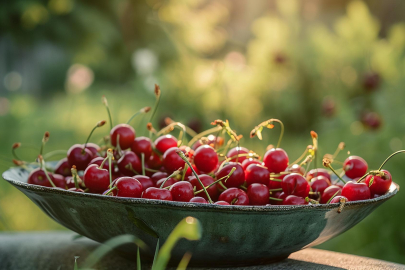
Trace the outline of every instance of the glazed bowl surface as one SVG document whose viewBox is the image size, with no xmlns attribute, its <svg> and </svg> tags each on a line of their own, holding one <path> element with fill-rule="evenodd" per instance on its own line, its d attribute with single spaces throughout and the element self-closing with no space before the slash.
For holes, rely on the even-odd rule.
<svg viewBox="0 0 405 270">
<path fill-rule="evenodd" d="M 22 192 L 55 221 L 69 229 L 98 242 L 103 242 L 115 236 L 123 234 L 133 234 L 145 242 L 151 248 L 142 255 L 147 258 L 152 258 L 158 237 L 162 244 L 180 220 L 188 216 L 193 216 L 201 222 L 203 232 L 201 240 L 195 241 L 180 240 L 172 252 L 173 262 L 179 261 L 187 251 L 192 253 L 191 265 L 236 266 L 262 264 L 283 259 L 293 252 L 320 244 L 346 231 L 361 221 L 380 205 L 398 192 L 399 186 L 393 183 L 386 195 L 363 201 L 347 202 L 341 214 L 336 213 L 340 204 L 285 206 L 227 206 L 115 197 L 84 193 L 80 193 L 27 184 L 28 172 L 21 168 L 12 168 L 3 173 L 3 178 Z M 117 250 L 126 257 L 136 258 L 136 246 L 124 245 Z"/>
</svg>

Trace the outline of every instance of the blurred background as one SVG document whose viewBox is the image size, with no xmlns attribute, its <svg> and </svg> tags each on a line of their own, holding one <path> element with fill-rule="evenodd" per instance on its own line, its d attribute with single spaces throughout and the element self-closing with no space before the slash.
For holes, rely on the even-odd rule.
<svg viewBox="0 0 405 270">
<path fill-rule="evenodd" d="M 66 150 L 74 143 L 83 143 L 97 121 L 108 118 L 100 97 L 104 94 L 108 99 L 115 124 L 125 121 L 138 109 L 154 104 L 153 84 L 158 83 L 162 90 L 162 99 L 153 126 L 159 127 L 167 116 L 187 124 L 197 131 L 205 130 L 215 118 L 229 119 L 231 126 L 244 136 L 241 143 L 263 156 L 268 143 L 275 144 L 278 138 L 278 127 L 265 133 L 263 141 L 249 138 L 249 131 L 257 124 L 270 118 L 282 119 L 286 127 L 286 133 L 281 146 L 288 152 L 291 160 L 296 159 L 311 142 L 310 131 L 315 130 L 319 135 L 320 152 L 333 153 L 339 142 L 344 141 L 347 147 L 336 160 L 342 161 L 348 156 L 347 151 L 366 159 L 371 169 L 376 169 L 389 154 L 405 147 L 405 90 L 405 2 L 400 0 L 341 1 L 301 0 L 260 1 L 226 0 L 145 0 L 141 1 L 129 0 L 99 1 L 93 0 L 16 0 L 0 5 L 0 172 L 12 166 L 11 145 L 15 142 L 23 142 L 18 154 L 25 160 L 33 160 L 38 153 L 43 133 L 50 130 L 51 137 L 45 150 Z M 325 249 L 405 263 L 404 195 L 400 192 L 350 231 L 318 247 Z M 65 230 L 41 211 L 21 193 L 4 181 L 0 181 L 0 230 L 15 231 L 40 230 Z M 391 171 L 394 181 L 405 186 L 405 156 L 398 155 L 384 167 Z M 147 119 L 140 117 L 133 122 L 138 135 L 145 135 Z M 107 125 L 95 132 L 94 143 L 109 133 Z"/>
</svg>

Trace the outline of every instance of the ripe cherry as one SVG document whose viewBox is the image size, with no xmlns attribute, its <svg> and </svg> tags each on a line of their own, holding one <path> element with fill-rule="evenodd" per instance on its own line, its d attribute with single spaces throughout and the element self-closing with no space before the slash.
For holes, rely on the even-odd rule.
<svg viewBox="0 0 405 270">
<path fill-rule="evenodd" d="M 159 180 L 163 178 L 167 178 L 168 176 L 169 175 L 165 172 L 156 172 L 151 176 L 151 180 L 155 183 Z"/>
<path fill-rule="evenodd" d="M 185 179 L 189 179 L 192 175 L 193 177 L 193 173 L 190 167 L 187 167 L 187 169 L 185 175 Z M 201 173 L 193 163 L 192 166 L 194 170 L 198 175 L 201 174 Z"/>
<path fill-rule="evenodd" d="M 336 203 L 340 203 L 340 199 L 343 198 L 344 198 L 346 202 L 349 201 L 346 197 L 339 195 L 340 196 L 335 196 L 329 203 L 329 204 Z"/>
<path fill-rule="evenodd" d="M 248 154 L 249 152 L 249 150 L 247 148 L 243 147 L 234 147 L 228 151 L 227 156 L 229 158 L 234 157 L 229 161 L 233 162 L 237 162 L 242 163 L 248 157 L 244 156 L 237 156 L 243 154 Z"/>
<path fill-rule="evenodd" d="M 69 164 L 69 168 L 74 165 L 76 166 L 77 170 L 85 170 L 88 165 L 93 158 L 94 157 L 92 152 L 88 148 L 84 148 L 84 145 L 78 144 L 74 144 L 76 145 L 71 146 L 67 153 L 67 159 Z"/>
<path fill-rule="evenodd" d="M 103 163 L 104 159 L 103 157 L 95 157 L 97 158 L 93 158 L 89 164 L 89 165 L 94 164 L 98 165 L 99 166 Z M 108 170 L 109 168 L 109 162 L 108 159 L 105 163 L 104 161 L 103 168 Z"/>
<path fill-rule="evenodd" d="M 198 197 L 194 197 L 189 201 L 195 203 L 199 203 L 208 204 L 207 200 L 202 197 L 200 197 L 196 196 Z"/>
<path fill-rule="evenodd" d="M 65 179 L 65 177 L 59 174 L 52 174 L 53 178 L 52 180 L 56 187 L 59 187 L 63 189 L 66 189 L 67 187 Z"/>
<path fill-rule="evenodd" d="M 48 187 L 53 187 L 49 181 L 45 173 L 45 171 L 39 168 L 32 170 L 28 177 L 27 183 L 30 184 L 38 185 Z M 52 181 L 53 183 L 54 179 L 54 178 L 52 174 L 48 174 Z"/>
<path fill-rule="evenodd" d="M 92 153 L 94 157 L 97 157 L 100 150 L 101 150 L 100 146 L 96 145 L 98 144 L 88 142 L 86 145 L 86 148 L 89 149 Z"/>
<path fill-rule="evenodd" d="M 384 174 L 381 176 L 377 175 L 373 176 L 374 175 L 368 175 L 365 180 L 364 183 L 370 188 L 371 196 L 376 195 L 374 194 L 380 195 L 384 195 L 389 189 L 392 183 L 392 177 L 390 173 L 386 170 L 382 170 L 380 171 Z M 374 178 L 372 183 L 370 186 L 370 182 L 372 178 Z"/>
<path fill-rule="evenodd" d="M 150 177 L 141 175 L 137 175 L 132 177 L 137 180 L 142 184 L 143 190 L 143 191 L 150 187 L 155 187 L 155 183 L 152 181 Z"/>
<path fill-rule="evenodd" d="M 207 173 L 212 172 L 218 165 L 218 156 L 215 150 L 211 146 L 207 145 L 203 145 L 198 148 L 197 149 L 194 154 L 194 163 L 200 172 Z"/>
<path fill-rule="evenodd" d="M 293 195 L 305 198 L 309 195 L 310 187 L 309 183 L 307 181 L 302 175 L 296 173 L 292 173 L 290 174 L 285 176 L 281 182 L 281 186 L 284 192 L 285 193 L 289 195 Z"/>
<path fill-rule="evenodd" d="M 366 174 L 368 169 L 368 165 L 366 161 L 362 158 L 358 156 L 350 156 L 344 161 L 343 168 L 347 177 L 354 179 L 354 178 L 361 177 L 365 174 Z"/>
<path fill-rule="evenodd" d="M 259 183 L 267 185 L 269 184 L 270 174 L 270 172 L 264 167 L 260 165 L 254 164 L 250 164 L 245 171 L 245 179 L 248 186 L 254 183 Z"/>
<path fill-rule="evenodd" d="M 149 167 L 149 168 L 154 169 L 160 169 L 163 165 L 161 158 L 157 153 L 153 152 L 152 153 L 147 163 Z"/>
<path fill-rule="evenodd" d="M 125 150 L 131 147 L 134 141 L 135 137 L 135 131 L 130 125 L 126 124 L 119 124 L 112 128 L 110 132 L 110 136 L 111 144 L 115 147 L 117 147 L 117 137 L 119 134 L 119 145 L 122 150 Z"/>
<path fill-rule="evenodd" d="M 136 173 L 133 171 L 135 171 L 139 174 L 142 170 L 142 163 L 140 159 L 135 153 L 130 151 L 127 151 L 123 153 L 122 157 L 118 160 L 117 165 L 119 169 L 120 172 L 127 176 L 132 176 Z"/>
<path fill-rule="evenodd" d="M 371 198 L 370 190 L 367 184 L 363 182 L 361 183 L 351 182 L 347 182 L 344 186 L 341 192 L 341 195 L 345 197 L 350 201 L 366 200 Z"/>
<path fill-rule="evenodd" d="M 242 190 L 237 188 L 228 188 L 228 189 L 221 193 L 219 197 L 219 201 L 225 201 L 232 205 L 249 205 L 249 198 L 247 194 Z"/>
<path fill-rule="evenodd" d="M 132 178 L 134 177 L 122 177 L 116 180 L 114 185 L 116 188 L 116 196 L 121 197 L 125 197 L 140 198 L 142 194 L 143 189 L 142 185 L 139 180 Z"/>
<path fill-rule="evenodd" d="M 271 194 L 272 199 L 273 198 L 280 199 L 284 200 L 287 196 L 287 194 L 283 192 L 278 191 L 276 192 Z M 283 201 L 275 200 L 271 200 L 270 198 L 270 204 L 275 205 L 282 205 L 283 203 Z"/>
<path fill-rule="evenodd" d="M 54 171 L 54 173 L 62 175 L 66 177 L 67 176 L 71 176 L 70 166 L 67 160 L 67 158 L 63 158 L 58 162 Z"/>
<path fill-rule="evenodd" d="M 185 162 L 177 153 L 177 151 L 180 151 L 179 148 L 175 147 L 169 148 L 171 149 L 166 150 L 163 156 L 163 165 L 169 174 L 175 171 L 180 168 L 184 168 L 185 164 Z"/>
<path fill-rule="evenodd" d="M 189 202 L 194 196 L 193 186 L 189 182 L 185 181 L 181 181 L 172 185 L 169 190 L 172 194 L 173 201 Z"/>
<path fill-rule="evenodd" d="M 298 196 L 292 195 L 290 195 L 286 197 L 283 202 L 283 205 L 304 205 L 309 203 L 303 198 Z"/>
<path fill-rule="evenodd" d="M 262 162 L 256 159 L 252 158 L 247 158 L 249 159 L 245 159 L 242 163 L 242 166 L 243 170 L 246 170 L 248 166 L 252 164 L 256 164 L 261 165 L 262 163 Z"/>
<path fill-rule="evenodd" d="M 95 164 L 91 164 L 93 165 L 88 166 L 84 172 L 83 179 L 85 185 L 89 190 L 90 192 L 95 193 L 102 193 L 106 190 L 107 190 L 110 184 L 110 181 L 109 172 L 107 169 L 99 168 L 99 166 Z"/>
<path fill-rule="evenodd" d="M 219 195 L 219 191 L 216 183 L 208 188 L 207 189 L 208 194 L 210 195 L 211 199 L 215 201 L 218 197 Z M 215 181 L 211 176 L 205 174 L 201 174 L 200 176 L 199 174 L 199 178 L 205 187 L 209 186 L 211 184 Z M 203 189 L 203 188 L 198 180 L 194 175 L 189 178 L 189 182 L 193 185 L 191 186 L 196 187 L 196 191 L 199 191 Z M 207 196 L 204 191 L 198 194 L 200 196 L 207 200 L 208 200 Z"/>
<path fill-rule="evenodd" d="M 327 187 L 331 186 L 331 183 L 329 179 L 324 176 L 320 175 L 319 176 L 312 178 L 310 182 L 310 185 L 313 192 L 318 192 L 322 194 Z"/>
<path fill-rule="evenodd" d="M 166 181 L 165 182 L 166 178 L 161 178 L 163 179 L 158 180 L 156 184 L 157 189 L 158 188 L 162 187 L 161 186 L 163 182 L 164 184 L 162 188 L 170 186 L 178 182 L 178 180 L 174 178 L 170 178 Z"/>
<path fill-rule="evenodd" d="M 213 204 L 217 205 L 231 205 L 227 202 L 225 201 L 218 201 Z"/>
<path fill-rule="evenodd" d="M 341 194 L 342 188 L 336 185 L 332 185 L 325 189 L 321 197 L 320 203 L 325 204 L 329 201 L 332 196 L 337 196 Z"/>
<path fill-rule="evenodd" d="M 283 149 L 279 148 L 272 148 L 266 152 L 263 159 L 264 165 L 268 168 L 269 172 L 274 173 L 279 173 L 285 170 L 288 166 L 289 159 L 287 154 Z"/>
<path fill-rule="evenodd" d="M 324 168 L 316 168 L 318 169 L 313 169 L 308 172 L 306 176 L 306 178 L 309 182 L 312 178 L 319 176 L 323 176 L 330 180 L 331 180 L 331 175 L 330 175 L 328 170 Z"/>
<path fill-rule="evenodd" d="M 168 201 L 172 201 L 173 200 L 172 195 L 170 191 L 166 189 L 162 189 L 153 187 L 150 187 L 143 192 L 142 197 L 142 198 L 149 199 L 164 200 Z"/>
<path fill-rule="evenodd" d="M 242 185 L 244 183 L 245 179 L 245 174 L 242 167 L 239 163 L 233 162 L 229 162 L 229 163 L 216 173 L 216 178 L 219 179 L 228 175 L 232 169 L 233 168 L 235 168 L 235 170 L 231 176 L 225 181 L 221 181 L 227 188 L 238 187 Z"/>
<path fill-rule="evenodd" d="M 267 186 L 263 184 L 255 183 L 254 183 L 249 186 L 247 190 L 247 194 L 249 198 L 249 201 L 250 205 L 265 205 L 269 203 L 269 190 Z"/>
<path fill-rule="evenodd" d="M 138 155 L 138 157 L 141 157 L 142 152 L 143 153 L 146 161 L 149 159 L 152 154 L 152 141 L 147 137 L 142 137 L 137 137 L 133 142 L 131 148 L 132 151 Z"/>
<path fill-rule="evenodd" d="M 174 136 L 170 135 L 165 135 L 157 138 L 154 143 L 155 144 L 155 148 L 161 153 L 164 154 L 168 149 L 173 147 L 177 147 L 177 140 Z"/>
<path fill-rule="evenodd" d="M 279 175 L 281 176 L 271 177 L 271 179 L 269 179 L 268 184 L 269 189 L 277 189 L 281 188 L 281 183 L 284 178 L 287 175 Z"/>
</svg>

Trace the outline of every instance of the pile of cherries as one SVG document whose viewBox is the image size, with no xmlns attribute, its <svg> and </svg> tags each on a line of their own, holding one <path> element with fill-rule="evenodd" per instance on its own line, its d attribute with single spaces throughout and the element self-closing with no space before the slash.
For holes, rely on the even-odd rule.
<svg viewBox="0 0 405 270">
<path fill-rule="evenodd" d="M 310 168 L 315 162 L 318 150 L 316 133 L 312 132 L 313 144 L 308 146 L 301 158 L 290 164 L 288 155 L 282 148 L 269 146 L 262 160 L 256 153 L 239 145 L 240 137 L 229 127 L 229 123 L 218 120 L 213 122 L 214 128 L 194 136 L 188 144 L 184 144 L 184 136 L 193 132 L 180 123 L 174 121 L 161 131 L 157 132 L 148 124 L 150 136 L 137 137 L 134 128 L 128 124 L 119 124 L 112 128 L 108 137 L 101 146 L 91 143 L 73 145 L 67 152 L 67 156 L 58 163 L 53 171 L 47 167 L 41 152 L 37 160 L 40 166 L 29 174 L 28 183 L 67 190 L 73 192 L 86 192 L 113 196 L 196 203 L 210 203 L 222 205 L 292 205 L 342 203 L 373 198 L 383 195 L 388 191 L 392 183 L 391 173 L 381 169 L 374 171 L 368 171 L 367 161 L 358 156 L 349 156 L 344 162 L 339 174 L 332 166 L 336 155 L 326 155 L 323 159 L 323 168 Z M 273 128 L 275 123 L 283 124 L 278 119 L 271 119 L 262 123 L 252 131 L 251 137 L 257 136 L 261 139 L 261 131 L 265 128 Z M 181 128 L 181 137 L 177 138 L 169 134 L 176 127 Z M 43 140 L 43 147 L 50 135 L 46 133 Z M 92 131 L 106 123 L 101 120 Z M 16 164 L 24 166 L 25 162 L 15 159 Z M 16 143 L 13 147 L 13 152 L 20 145 Z M 231 137 L 226 144 L 225 137 Z"/>
</svg>

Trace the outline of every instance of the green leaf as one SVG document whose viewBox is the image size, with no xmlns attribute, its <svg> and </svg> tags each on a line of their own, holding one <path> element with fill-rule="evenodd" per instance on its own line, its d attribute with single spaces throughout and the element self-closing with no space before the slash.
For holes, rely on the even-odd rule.
<svg viewBox="0 0 405 270">
<path fill-rule="evenodd" d="M 153 264 L 154 266 L 157 259 L 159 251 L 160 245 L 159 247 L 160 241 L 160 239 L 158 239 L 156 246 L 154 257 L 152 265 L 153 268 Z"/>
<path fill-rule="evenodd" d="M 141 265 L 141 261 L 139 248 L 138 246 L 137 253 L 137 270 L 141 270 L 142 269 Z"/>
<path fill-rule="evenodd" d="M 159 238 L 159 235 L 150 227 L 142 220 L 136 217 L 134 211 L 128 207 L 126 207 L 126 209 L 128 213 L 128 217 L 130 220 L 130 221 L 134 223 L 134 225 L 146 233 L 156 238 Z"/>
</svg>

